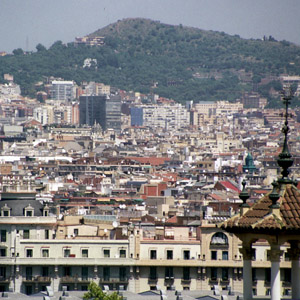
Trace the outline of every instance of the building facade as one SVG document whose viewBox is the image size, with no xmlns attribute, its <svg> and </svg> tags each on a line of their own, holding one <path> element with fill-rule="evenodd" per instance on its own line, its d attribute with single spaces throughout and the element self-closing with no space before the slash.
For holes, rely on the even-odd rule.
<svg viewBox="0 0 300 300">
<path fill-rule="evenodd" d="M 79 109 L 80 119 L 80 124 L 86 124 L 92 126 L 96 123 L 100 124 L 103 130 L 109 129 L 110 128 L 119 131 L 121 130 L 121 97 L 118 95 L 109 96 L 103 95 L 96 96 L 92 95 L 93 96 L 81 96 L 80 99 Z"/>
</svg>

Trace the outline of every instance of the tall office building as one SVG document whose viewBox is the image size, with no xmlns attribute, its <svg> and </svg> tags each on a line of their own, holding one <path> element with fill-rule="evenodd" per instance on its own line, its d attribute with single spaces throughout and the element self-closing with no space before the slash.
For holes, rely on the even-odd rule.
<svg viewBox="0 0 300 300">
<path fill-rule="evenodd" d="M 80 115 L 80 124 L 87 124 L 93 126 L 95 122 L 101 125 L 102 129 L 105 130 L 111 128 L 119 132 L 121 128 L 121 97 L 118 95 L 109 97 L 105 95 L 96 96 L 94 95 L 92 96 L 81 96 L 80 99 L 79 109 Z"/>
<path fill-rule="evenodd" d="M 111 128 L 117 131 L 121 131 L 121 96 L 119 95 L 115 95 L 108 97 L 106 100 L 106 125 L 105 129 Z"/>
</svg>

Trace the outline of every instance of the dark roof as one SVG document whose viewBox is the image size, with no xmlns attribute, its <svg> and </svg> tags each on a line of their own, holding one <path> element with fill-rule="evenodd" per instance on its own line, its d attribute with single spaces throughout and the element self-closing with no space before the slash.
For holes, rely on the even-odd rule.
<svg viewBox="0 0 300 300">
<path fill-rule="evenodd" d="M 286 232 L 300 233 L 300 192 L 293 184 L 288 184 L 286 185 L 281 185 L 281 190 L 279 192 L 280 197 L 277 202 L 279 206 L 279 214 L 278 216 L 271 211 L 270 207 L 272 202 L 269 196 L 272 193 L 269 193 L 260 199 L 247 211 L 242 216 L 238 215 L 234 216 L 220 225 L 221 227 L 227 231 L 232 232 L 265 232 L 266 230 L 279 231 L 283 234 Z"/>
<path fill-rule="evenodd" d="M 24 216 L 24 209 L 30 205 L 34 210 L 34 216 L 43 216 L 43 204 L 40 203 L 40 201 L 34 200 L 30 200 L 24 199 L 26 200 L 1 200 L 0 203 L 0 209 L 5 206 L 5 204 L 11 209 L 10 212 L 10 216 Z"/>
</svg>

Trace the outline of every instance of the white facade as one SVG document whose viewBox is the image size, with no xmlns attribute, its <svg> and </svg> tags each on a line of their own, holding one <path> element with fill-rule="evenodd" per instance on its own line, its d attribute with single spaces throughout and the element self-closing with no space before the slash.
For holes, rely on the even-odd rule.
<svg viewBox="0 0 300 300">
<path fill-rule="evenodd" d="M 9 96 L 16 95 L 20 95 L 21 93 L 21 91 L 20 86 L 14 83 L 10 83 L 8 84 L 1 84 L 0 87 L 0 95 Z"/>
<path fill-rule="evenodd" d="M 54 118 L 51 118 L 51 112 L 49 108 L 50 107 L 45 106 L 42 106 L 34 108 L 33 113 L 33 118 L 37 121 L 41 123 L 43 125 L 51 124 L 51 120 Z"/>
<path fill-rule="evenodd" d="M 241 103 L 231 103 L 228 101 L 218 101 L 214 102 L 210 101 L 203 101 L 198 103 L 194 104 L 193 108 L 199 113 L 204 114 L 218 115 L 223 114 L 232 114 L 240 112 L 243 108 L 243 104 Z"/>
<path fill-rule="evenodd" d="M 51 85 L 50 95 L 51 99 L 56 100 L 60 100 L 71 101 L 75 98 L 76 94 L 76 87 L 74 82 L 72 81 L 52 81 L 52 87 Z"/>
<path fill-rule="evenodd" d="M 186 108 L 179 104 L 174 104 L 172 105 L 157 105 L 143 106 L 143 124 L 144 126 L 165 128 L 166 130 L 171 129 L 178 129 L 189 125 L 189 114 Z"/>
</svg>

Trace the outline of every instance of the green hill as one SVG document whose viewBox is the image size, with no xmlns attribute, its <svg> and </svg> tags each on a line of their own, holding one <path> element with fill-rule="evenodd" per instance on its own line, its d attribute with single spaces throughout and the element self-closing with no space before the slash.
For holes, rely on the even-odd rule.
<svg viewBox="0 0 300 300">
<path fill-rule="evenodd" d="M 104 46 L 94 47 L 80 45 L 76 47 L 73 42 L 65 45 L 59 41 L 55 43 L 48 49 L 41 45 L 37 45 L 37 51 L 30 54 L 24 54 L 20 49 L 14 50 L 14 55 L 10 55 L 0 58 L 0 74 L 3 79 L 3 73 L 10 73 L 14 75 L 15 81 L 21 85 L 23 94 L 33 95 L 35 91 L 34 84 L 45 76 L 63 77 L 66 81 L 73 79 L 78 83 L 91 80 L 108 84 L 123 89 L 144 92 L 153 92 L 182 102 L 186 100 L 204 100 L 225 99 L 232 100 L 238 98 L 242 92 L 252 90 L 253 86 L 257 87 L 262 78 L 283 74 L 296 75 L 300 74 L 300 47 L 286 41 L 277 41 L 270 37 L 263 40 L 249 40 L 243 39 L 238 36 L 231 36 L 221 32 L 206 31 L 189 27 L 168 25 L 146 19 L 126 19 L 104 27 L 89 36 L 104 36 Z M 263 96 L 268 96 L 268 90 L 272 86 L 276 89 L 280 88 L 279 84 L 274 81 L 265 86 L 258 86 Z M 98 67 L 83 68 L 83 62 L 85 58 L 97 59 Z"/>
</svg>

